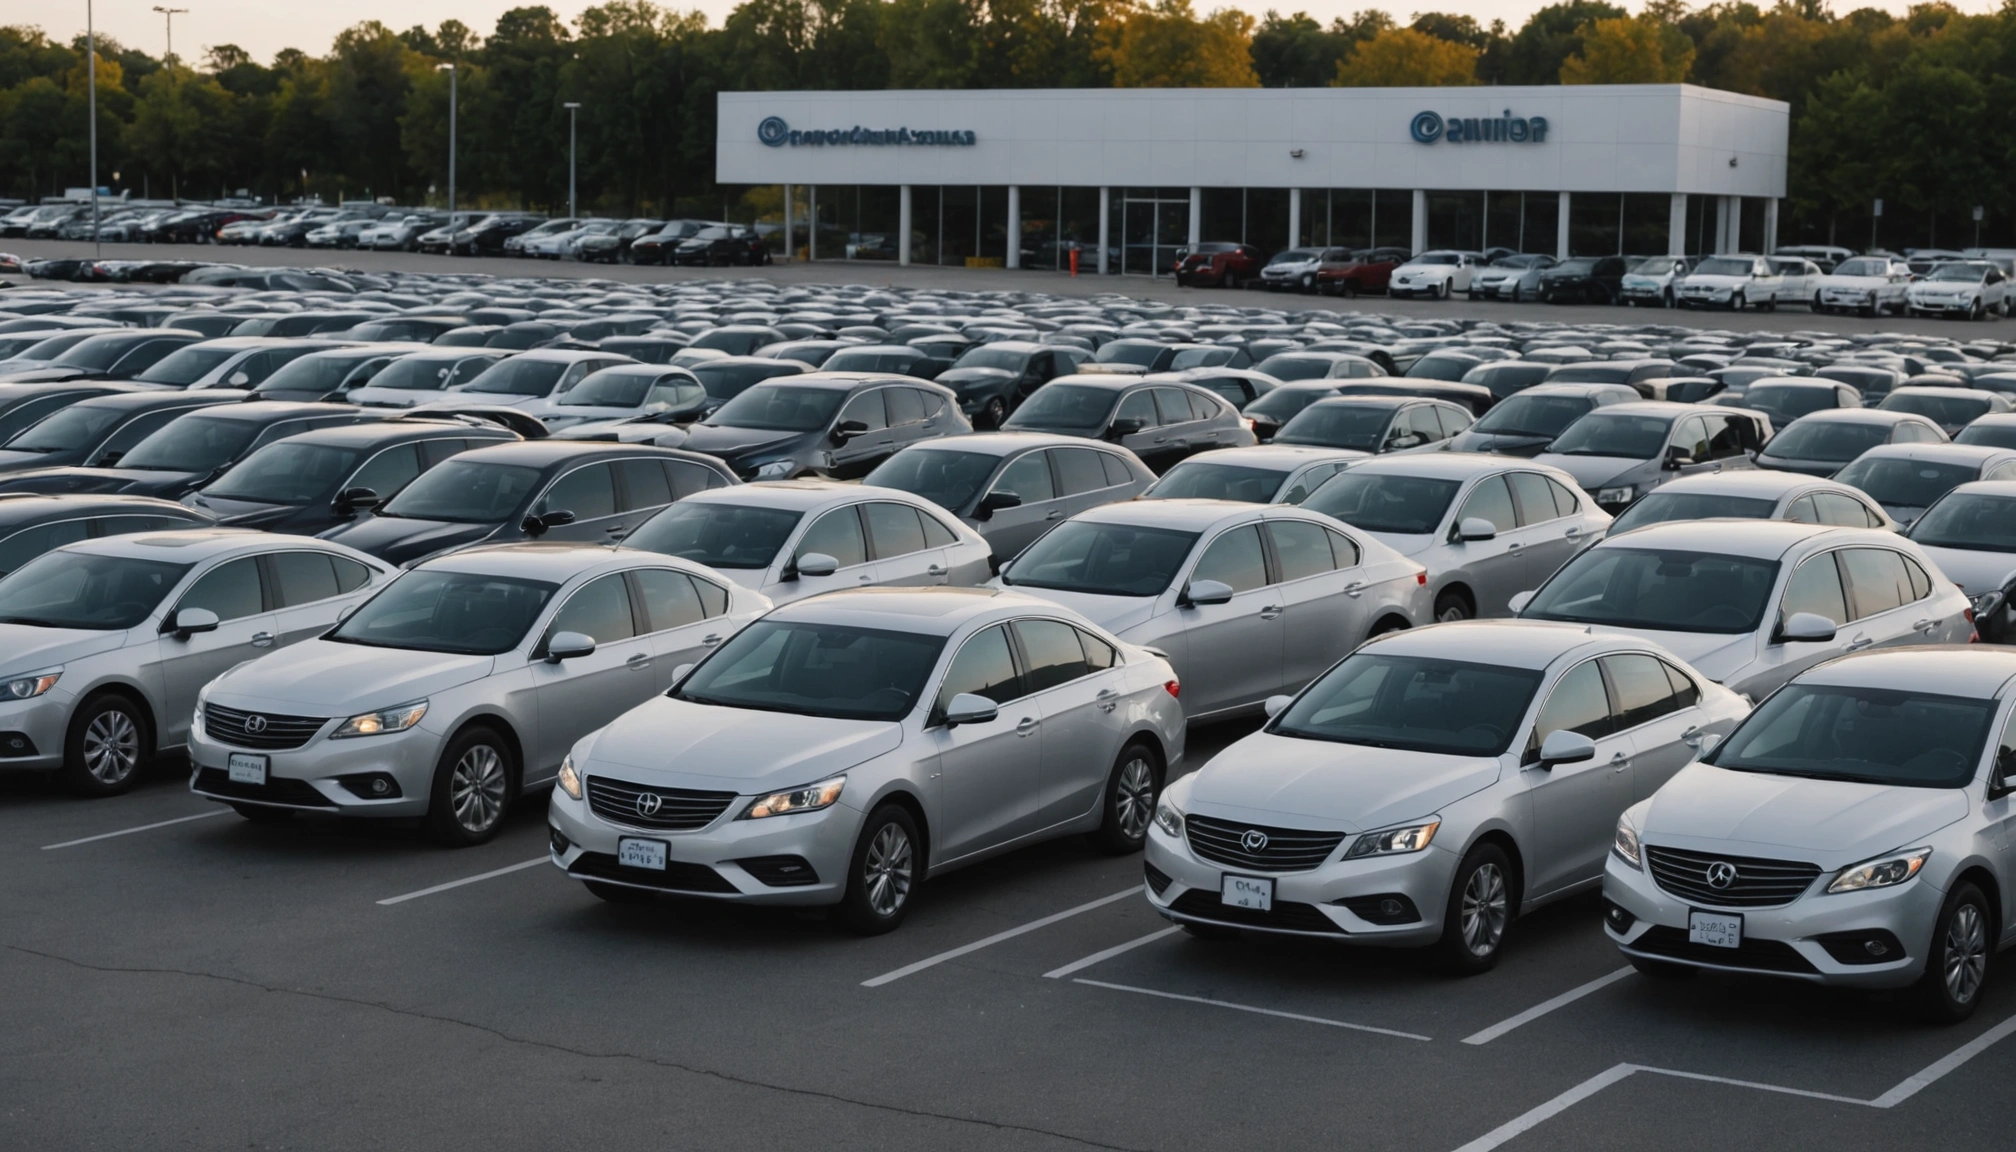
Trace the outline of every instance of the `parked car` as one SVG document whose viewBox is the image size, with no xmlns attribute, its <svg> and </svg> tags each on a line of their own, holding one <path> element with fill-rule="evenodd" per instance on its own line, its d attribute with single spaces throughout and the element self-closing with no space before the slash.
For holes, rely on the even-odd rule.
<svg viewBox="0 0 2016 1152">
<path fill-rule="evenodd" d="M 563 394 L 594 372 L 631 362 L 627 357 L 596 351 L 568 349 L 540 349 L 521 353 L 498 361 L 465 384 L 454 387 L 451 395 L 443 398 L 455 400 L 479 400 L 485 403 L 528 409 L 540 401 Z"/>
<path fill-rule="evenodd" d="M 972 431 L 948 388 L 907 378 L 861 374 L 809 373 L 750 387 L 689 428 L 687 447 L 719 457 L 742 479 L 781 479 L 807 475 L 859 478 L 907 444 Z"/>
<path fill-rule="evenodd" d="M 1710 408 L 1667 401 L 1645 401 L 1602 407 L 1572 422 L 1536 460 L 1570 473 L 1607 513 L 1615 514 L 1644 493 L 1680 476 L 1755 467 L 1755 457 L 1772 435 L 1768 419 L 1759 414 L 1731 408 Z"/>
<path fill-rule="evenodd" d="M 1884 410 L 1917 414 L 1932 420 L 1949 436 L 1956 436 L 1974 420 L 1986 415 L 2016 411 L 2016 406 L 2006 397 L 1992 391 L 1936 385 L 1909 385 L 1891 390 L 1877 407 Z"/>
<path fill-rule="evenodd" d="M 858 344 L 836 351 L 822 366 L 831 371 L 892 373 L 910 376 L 924 380 L 934 380 L 951 364 L 919 347 L 902 344 Z"/>
<path fill-rule="evenodd" d="M 575 244 L 575 254 L 578 259 L 589 262 L 614 263 L 632 263 L 630 248 L 635 241 L 645 236 L 658 233 L 664 226 L 664 220 L 646 218 L 634 218 L 623 222 L 613 229 L 584 237 Z"/>
<path fill-rule="evenodd" d="M 1319 292 L 1351 298 L 1368 292 L 1383 293 L 1387 291 L 1393 271 L 1410 259 L 1411 253 L 1407 249 L 1390 247 L 1350 250 L 1345 256 L 1332 258 L 1335 250 L 1327 250 L 1317 272 Z"/>
<path fill-rule="evenodd" d="M 1759 470 L 1694 475 L 1672 481 L 1641 497 L 1617 515 L 1610 527 L 1611 536 L 1656 523 L 1714 519 L 1779 519 L 1839 526 L 1896 529 L 1896 525 L 1868 495 L 1853 487 L 1824 478 L 1792 472 Z"/>
<path fill-rule="evenodd" d="M 1235 288 L 1259 278 L 1265 263 L 1265 255 L 1252 245 L 1226 242 L 1203 242 L 1193 248 L 1178 248 L 1172 269 L 1177 286 L 1205 286 Z"/>
<path fill-rule="evenodd" d="M 183 345 L 132 378 L 134 383 L 159 387 L 194 389 L 224 388 L 246 390 L 256 387 L 276 371 L 303 356 L 340 347 L 337 341 L 315 338 L 223 337 Z"/>
<path fill-rule="evenodd" d="M 1158 474 L 1198 451 L 1255 444 L 1257 439 L 1239 413 L 1217 395 L 1202 388 L 1173 384 L 1152 384 L 1133 378 L 1099 375 L 1075 375 L 1056 378 L 1032 394 L 1002 425 L 1003 431 L 1035 431 L 1109 441 L 1127 449 Z"/>
<path fill-rule="evenodd" d="M 352 424 L 371 418 L 359 408 L 339 404 L 264 402 L 217 405 L 182 413 L 111 462 L 92 466 L 53 467 L 17 472 L 0 477 L 0 491 L 47 493 L 122 493 L 176 499 L 219 478 L 257 448 L 292 435 L 321 428 Z"/>
<path fill-rule="evenodd" d="M 1817 310 L 1824 312 L 1852 312 L 1868 317 L 1904 311 L 1906 290 L 1912 278 L 1911 270 L 1904 261 L 1889 256 L 1872 254 L 1842 260 L 1819 279 Z"/>
<path fill-rule="evenodd" d="M 1479 269 L 1473 277 L 1467 295 L 1472 299 L 1520 301 L 1533 298 L 1543 274 L 1558 263 L 1555 256 L 1534 253 L 1501 256 Z"/>
<path fill-rule="evenodd" d="M 1908 535 L 1970 599 L 1974 607 L 1976 628 L 1984 642 L 2002 643 L 2016 642 L 2016 611 L 2012 611 L 2011 597 L 2016 591 L 2016 483 L 2004 480 L 1965 483 L 1942 495 L 1912 526 Z"/>
<path fill-rule="evenodd" d="M 0 445 L 45 418 L 79 401 L 101 396 L 139 392 L 137 387 L 116 382 L 81 381 L 73 383 L 26 384 L 0 384 Z M 4 452 L 0 452 L 0 460 L 5 460 Z"/>
<path fill-rule="evenodd" d="M 671 263 L 670 257 L 680 243 L 695 236 L 705 228 L 715 226 L 715 222 L 683 219 L 665 222 L 657 231 L 639 236 L 631 241 L 628 248 L 631 263 L 655 265 Z"/>
<path fill-rule="evenodd" d="M 1543 302 L 1569 302 L 1591 304 L 1613 304 L 1619 301 L 1627 265 L 1621 255 L 1596 258 L 1575 258 L 1562 261 L 1540 274 L 1535 298 Z"/>
<path fill-rule="evenodd" d="M 1260 270 L 1259 277 L 1261 284 L 1272 292 L 1287 289 L 1309 294 L 1316 291 L 1318 272 L 1324 262 L 1343 263 L 1350 259 L 1349 249 L 1292 248 L 1275 254 Z"/>
<path fill-rule="evenodd" d="M 2016 448 L 2016 412 L 1980 416 L 1971 421 L 1953 441 L 1957 443 L 2008 448 Z"/>
<path fill-rule="evenodd" d="M 456 347 L 428 347 L 407 352 L 381 367 L 361 383 L 345 387 L 342 395 L 347 402 L 369 407 L 402 408 L 453 400 L 450 392 L 474 380 L 505 357 L 507 352 Z"/>
<path fill-rule="evenodd" d="M 1445 299 L 1458 292 L 1467 293 L 1478 266 L 1477 253 L 1439 250 L 1419 254 L 1394 270 L 1388 283 L 1388 295 L 1397 298 L 1417 296 Z"/>
<path fill-rule="evenodd" d="M 1284 384 L 1307 380 L 1359 379 L 1377 377 L 1390 374 L 1385 366 L 1367 357 L 1347 352 L 1307 350 L 1280 353 L 1268 357 L 1256 366 L 1255 370 Z"/>
<path fill-rule="evenodd" d="M 202 341 L 198 333 L 169 329 L 139 329 L 125 328 L 87 336 L 48 360 L 34 363 L 0 366 L 0 383 L 58 382 L 83 379 L 104 380 L 130 380 L 179 348 Z"/>
<path fill-rule="evenodd" d="M 1975 321 L 1994 316 L 2008 317 L 2012 311 L 2009 276 L 1998 266 L 1989 261 L 1956 261 L 1938 265 L 1920 279 L 1908 286 L 1906 292 L 1906 311 L 1913 316 L 1961 316 Z"/>
<path fill-rule="evenodd" d="M 1820 410 L 1789 423 L 1768 442 L 1755 461 L 1760 468 L 1778 469 L 1825 477 L 1834 476 L 1840 469 L 1869 449 L 1884 444 L 1946 443 L 1946 434 L 1932 419 L 1912 413 L 1866 408 L 1833 408 Z"/>
<path fill-rule="evenodd" d="M 1768 311 L 1774 309 L 1783 280 L 1764 257 L 1745 255 L 1714 255 L 1704 259 L 1678 283 L 1675 294 L 1682 308 L 1720 307 L 1740 312 L 1750 307 Z"/>
<path fill-rule="evenodd" d="M 688 423 L 699 418 L 712 406 L 705 388 L 691 371 L 666 365 L 626 363 L 597 370 L 560 396 L 536 401 L 525 410 L 555 431 L 608 422 L 649 419 L 655 423 Z"/>
<path fill-rule="evenodd" d="M 667 263 L 685 266 L 749 266 L 770 264 L 771 256 L 767 246 L 755 230 L 735 225 L 714 225 L 702 229 L 678 243 Z"/>
<path fill-rule="evenodd" d="M 1366 452 L 1345 449 L 1273 444 L 1221 449 L 1195 455 L 1176 465 L 1140 497 L 1144 499 L 1211 499 L 1264 504 L 1275 503 L 1300 504 L 1333 475 L 1368 457 Z"/>
<path fill-rule="evenodd" d="M 1806 305 L 1813 311 L 1820 311 L 1820 293 L 1825 274 L 1822 268 L 1812 261 L 1803 257 L 1778 254 L 1766 258 L 1781 280 L 1775 297 L 1776 303 Z"/>
<path fill-rule="evenodd" d="M 1054 378 L 1075 374 L 1090 357 L 1082 349 L 1043 345 L 1020 341 L 1003 341 L 974 346 L 931 378 L 957 395 L 961 412 L 978 428 L 995 429 L 1035 390 Z"/>
<path fill-rule="evenodd" d="M 43 496 L 12 494 L 0 498 L 0 578 L 47 552 L 67 544 L 137 533 L 209 526 L 215 522 L 208 514 L 170 502 L 143 497 L 119 496 Z"/>
<path fill-rule="evenodd" d="M 24 472 L 77 467 L 108 467 L 117 463 L 130 449 L 183 415 L 210 406 L 237 402 L 241 397 L 228 391 L 186 392 L 135 389 L 130 386 L 113 386 L 117 391 L 72 402 L 21 431 L 0 446 L 0 482 Z"/>
<path fill-rule="evenodd" d="M 1670 308 L 1676 307 L 1676 283 L 1692 269 L 1692 259 L 1682 256 L 1660 256 L 1643 259 L 1633 263 L 1619 281 L 1618 300 L 1632 306 L 1656 306 Z"/>
<path fill-rule="evenodd" d="M 2016 450 L 1973 445 L 1921 443 L 1884 445 L 1870 449 L 1836 473 L 1835 479 L 1862 490 L 1882 505 L 1887 515 L 1908 528 L 1938 498 L 1961 484 L 1981 480 L 2016 479 Z"/>
<path fill-rule="evenodd" d="M 1357 451 L 1372 454 L 1429 448 L 1458 434 L 1475 422 L 1468 409 L 1447 402 L 1396 395 L 1342 395 L 1309 405 L 1279 428 L 1269 443 L 1285 445 L 1305 445 Z"/>
<path fill-rule="evenodd" d="M 346 400 L 350 391 L 366 386 L 381 370 L 418 347 L 410 344 L 345 344 L 292 359 L 250 389 L 247 400 L 306 402 Z"/>
<path fill-rule="evenodd" d="M 1218 366 L 1190 368 L 1174 371 L 1150 373 L 1142 379 L 1148 382 L 1184 384 L 1203 388 L 1215 393 L 1236 409 L 1242 409 L 1279 386 L 1282 382 L 1255 369 Z"/>
<path fill-rule="evenodd" d="M 1442 443 L 1447 451 L 1503 454 L 1530 458 L 1537 455 L 1577 418 L 1602 407 L 1638 401 L 1638 391 L 1625 384 L 1540 384 L 1522 390 L 1499 402 L 1467 428 Z"/>
<path fill-rule="evenodd" d="M 1153 472 L 1129 451 L 1118 446 L 1090 443 L 1079 437 L 1032 433 L 998 433 L 973 435 L 911 445 L 895 454 L 864 478 L 863 485 L 898 489 L 926 499 L 960 519 L 985 540 L 996 563 L 1010 559 L 1057 523 L 1089 508 L 1138 498 L 1156 481 Z"/>
</svg>

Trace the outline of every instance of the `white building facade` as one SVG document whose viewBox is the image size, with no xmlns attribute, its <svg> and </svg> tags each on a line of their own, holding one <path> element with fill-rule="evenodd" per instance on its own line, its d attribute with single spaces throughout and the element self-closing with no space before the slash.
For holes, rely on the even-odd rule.
<svg viewBox="0 0 2016 1152">
<path fill-rule="evenodd" d="M 724 185 L 782 185 L 792 250 L 809 257 L 1062 267 L 1076 254 L 1081 272 L 1168 272 L 1178 247 L 1205 241 L 1245 242 L 1267 253 L 1294 246 L 1510 249 L 1573 256 L 1767 250 L 1775 243 L 1778 201 L 1785 195 L 1789 107 L 1779 102 L 1684 85 L 1374 89 L 1142 89 L 720 93 L 718 100 L 717 180 Z"/>
</svg>

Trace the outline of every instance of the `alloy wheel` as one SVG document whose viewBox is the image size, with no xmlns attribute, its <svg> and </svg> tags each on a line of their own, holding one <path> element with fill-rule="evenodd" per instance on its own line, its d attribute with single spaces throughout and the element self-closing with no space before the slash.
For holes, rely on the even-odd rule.
<svg viewBox="0 0 2016 1152">
<path fill-rule="evenodd" d="M 1956 1005 L 1970 1004 L 1983 984 L 1988 952 L 1987 935 L 1983 916 L 1978 906 L 1972 903 L 1961 903 L 1955 910 L 1947 926 L 1942 957 L 1943 976 L 1948 995 Z"/>
<path fill-rule="evenodd" d="M 457 822 L 466 831 L 479 834 L 488 830 L 499 818 L 503 810 L 507 779 L 503 759 L 496 749 L 486 744 L 476 744 L 467 749 L 455 765 L 450 784 L 450 794 Z"/>
<path fill-rule="evenodd" d="M 117 710 L 110 710 L 93 717 L 83 736 L 83 757 L 86 770 L 102 784 L 113 785 L 122 783 L 138 765 L 140 738 L 137 725 L 127 713 Z"/>
<path fill-rule="evenodd" d="M 1509 912 L 1509 904 L 1503 875 L 1495 864 L 1487 862 L 1480 865 L 1471 873 L 1462 895 L 1460 922 L 1465 947 L 1476 957 L 1485 958 L 1495 952 L 1503 938 Z"/>
<path fill-rule="evenodd" d="M 1137 752 L 1122 768 L 1119 776 L 1115 801 L 1115 812 L 1119 829 L 1130 840 L 1138 839 L 1145 835 L 1153 810 L 1155 795 L 1155 784 L 1153 767 L 1146 757 Z"/>
<path fill-rule="evenodd" d="M 863 881 L 868 903 L 877 915 L 887 917 L 899 911 L 907 900 L 911 888 L 913 868 L 913 850 L 910 838 L 901 826 L 892 821 L 879 828 L 871 842 L 863 864 Z"/>
</svg>

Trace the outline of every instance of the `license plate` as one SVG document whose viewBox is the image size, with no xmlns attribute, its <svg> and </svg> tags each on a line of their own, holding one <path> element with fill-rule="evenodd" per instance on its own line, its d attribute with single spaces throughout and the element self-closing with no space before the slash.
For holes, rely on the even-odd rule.
<svg viewBox="0 0 2016 1152">
<path fill-rule="evenodd" d="M 1227 906 L 1263 912 L 1271 911 L 1274 883 L 1273 879 L 1226 875 L 1221 878 L 1221 902 Z"/>
<path fill-rule="evenodd" d="M 1690 913 L 1689 930 L 1689 942 L 1720 948 L 1736 949 L 1742 945 L 1743 918 L 1739 915 L 1712 913 L 1694 911 Z"/>
<path fill-rule="evenodd" d="M 665 871 L 667 867 L 668 844 L 662 841 L 631 838 L 620 838 L 618 845 L 618 861 L 621 866 L 661 871 Z"/>
<path fill-rule="evenodd" d="M 228 756 L 227 771 L 230 782 L 263 786 L 267 783 L 268 765 L 268 758 L 264 756 L 233 753 Z"/>
</svg>

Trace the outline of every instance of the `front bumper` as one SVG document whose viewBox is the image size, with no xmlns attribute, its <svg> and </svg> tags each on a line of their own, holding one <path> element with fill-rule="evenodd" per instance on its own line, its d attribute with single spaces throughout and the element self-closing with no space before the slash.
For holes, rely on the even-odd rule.
<svg viewBox="0 0 2016 1152">
<path fill-rule="evenodd" d="M 1824 872 L 1807 894 L 1780 908 L 1718 910 L 1698 907 L 1659 888 L 1648 873 L 1631 867 L 1613 853 L 1608 859 L 1603 885 L 1605 934 L 1629 956 L 1699 968 L 1783 977 L 1828 985 L 1861 988 L 1895 988 L 1913 983 L 1921 974 L 1944 893 L 1923 876 L 1893 888 L 1834 895 L 1815 895 L 1830 874 Z M 1830 934 L 1885 930 L 1902 944 L 1903 958 L 1869 963 L 1842 963 L 1816 938 Z M 1686 943 L 1690 911 L 1697 910 L 1743 913 L 1742 947 L 1729 949 Z"/>
<path fill-rule="evenodd" d="M 0 704 L 0 771 L 47 771 L 62 767 L 68 719 L 76 699 L 59 682 L 42 696 L 24 700 L 11 700 Z"/>
<path fill-rule="evenodd" d="M 199 718 L 192 726 L 188 748 L 192 768 L 191 791 L 220 802 L 338 813 L 347 816 L 402 818 L 423 816 L 428 808 L 433 778 L 446 734 L 430 731 L 425 723 L 403 732 L 331 741 L 326 734 L 338 723 L 332 718 L 302 747 L 285 751 L 236 747 L 211 738 Z M 257 785 L 231 782 L 228 778 L 229 756 L 234 753 L 267 757 L 267 784 Z M 389 777 L 397 786 L 397 794 L 377 799 L 346 786 L 346 779 L 361 782 L 377 776 Z"/>
<path fill-rule="evenodd" d="M 1968 315 L 1973 307 L 1972 300 L 1926 298 L 1907 298 L 1908 307 L 1916 312 L 1933 314 Z"/>
</svg>

